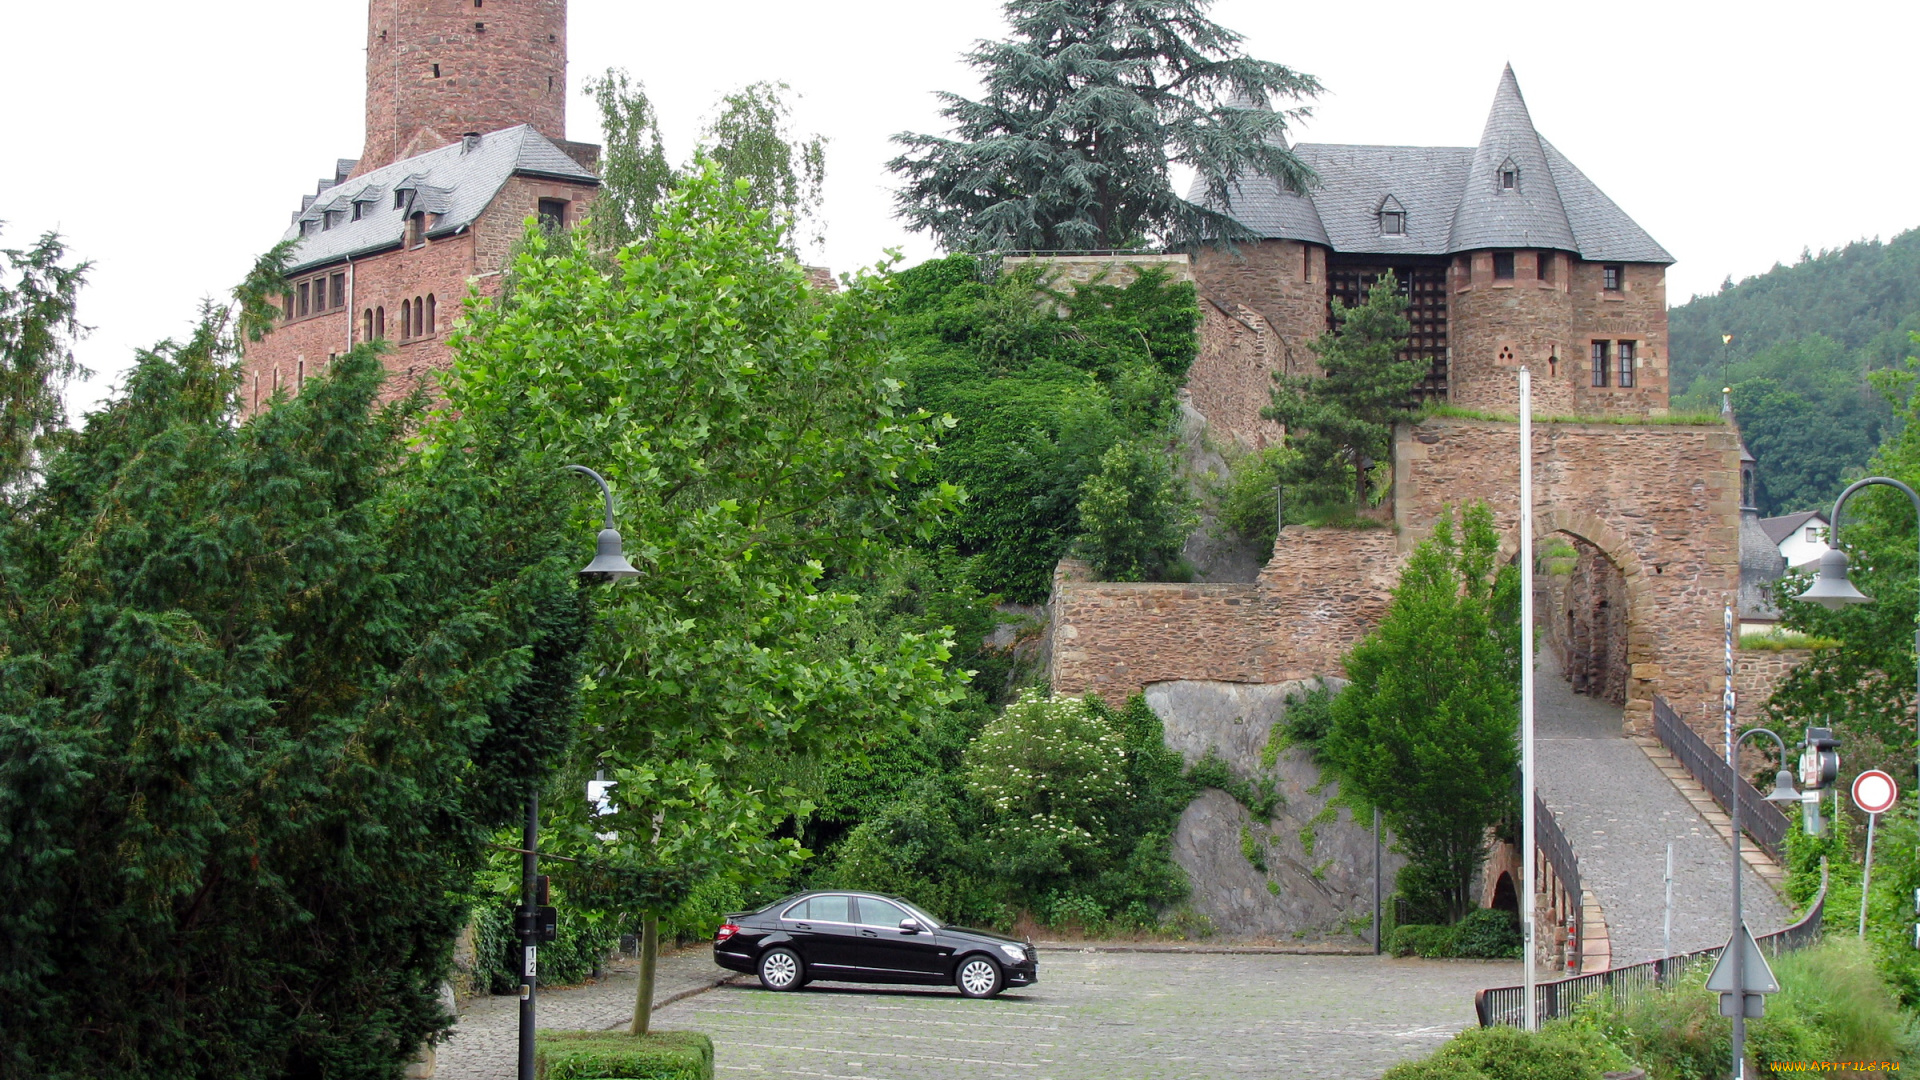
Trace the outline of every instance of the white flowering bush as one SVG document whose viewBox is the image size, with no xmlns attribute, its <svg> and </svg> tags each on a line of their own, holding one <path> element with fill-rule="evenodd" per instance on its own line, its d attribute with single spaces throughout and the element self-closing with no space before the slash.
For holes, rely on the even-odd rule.
<svg viewBox="0 0 1920 1080">
<path fill-rule="evenodd" d="M 988 810 L 987 831 L 996 864 L 1018 878 L 1051 865 L 1055 871 L 1102 851 L 1114 814 L 1129 797 L 1127 736 L 1108 714 L 1075 697 L 1048 697 L 1028 689 L 984 729 L 965 754 L 966 789 Z"/>
</svg>

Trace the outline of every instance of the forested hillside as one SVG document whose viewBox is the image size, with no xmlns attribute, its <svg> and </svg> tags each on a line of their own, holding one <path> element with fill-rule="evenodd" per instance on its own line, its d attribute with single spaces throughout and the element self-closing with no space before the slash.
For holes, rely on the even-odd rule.
<svg viewBox="0 0 1920 1080">
<path fill-rule="evenodd" d="M 1769 515 L 1825 506 L 1838 491 L 1845 475 L 1864 466 L 1871 452 L 1896 425 L 1892 411 L 1868 383 L 1868 372 L 1893 366 L 1915 351 L 1908 334 L 1920 330 L 1920 230 L 1911 230 L 1887 242 L 1862 241 L 1768 271 L 1671 309 L 1670 324 L 1675 409 L 1715 409 L 1721 385 L 1733 385 L 1736 418 L 1759 465 L 1758 506 Z M 1723 350 L 1722 334 L 1734 335 Z"/>
</svg>

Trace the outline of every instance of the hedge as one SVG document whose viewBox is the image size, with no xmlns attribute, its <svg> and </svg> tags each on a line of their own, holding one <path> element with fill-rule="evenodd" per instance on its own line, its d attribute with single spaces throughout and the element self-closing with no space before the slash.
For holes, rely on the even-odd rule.
<svg viewBox="0 0 1920 1080">
<path fill-rule="evenodd" d="M 707 1035 L 686 1031 L 664 1031 L 636 1037 L 621 1032 L 540 1030 L 537 1035 L 536 1076 L 539 1080 L 714 1080 L 714 1053 L 712 1041 Z"/>
</svg>

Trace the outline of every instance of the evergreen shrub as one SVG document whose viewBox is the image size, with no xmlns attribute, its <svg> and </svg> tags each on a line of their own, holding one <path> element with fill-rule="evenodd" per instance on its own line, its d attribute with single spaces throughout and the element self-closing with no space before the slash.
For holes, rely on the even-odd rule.
<svg viewBox="0 0 1920 1080">
<path fill-rule="evenodd" d="M 712 1080 L 714 1073 L 714 1050 L 710 1036 L 687 1031 L 654 1032 L 641 1036 L 605 1031 L 574 1031 L 540 1030 L 536 1055 L 536 1077 L 540 1080 Z"/>
<path fill-rule="evenodd" d="M 1536 1033 L 1505 1026 L 1468 1028 L 1426 1060 L 1400 1064 L 1387 1072 L 1381 1080 L 1601 1080 L 1606 1072 L 1632 1068 L 1626 1057 L 1599 1032 L 1564 1022 L 1552 1022 Z"/>
<path fill-rule="evenodd" d="M 1387 952 L 1396 957 L 1417 956 L 1430 959 L 1454 957 L 1456 930 L 1455 926 L 1411 924 L 1396 927 L 1387 940 Z"/>
<path fill-rule="evenodd" d="M 1519 917 L 1516 912 L 1494 909 L 1481 909 L 1469 913 L 1455 928 L 1454 955 L 1462 958 L 1505 959 L 1517 958 L 1522 955 L 1523 941 Z"/>
</svg>

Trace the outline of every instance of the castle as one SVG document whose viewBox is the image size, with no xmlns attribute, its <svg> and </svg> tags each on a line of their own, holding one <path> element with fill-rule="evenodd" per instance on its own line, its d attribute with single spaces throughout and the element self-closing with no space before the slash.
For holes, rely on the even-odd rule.
<svg viewBox="0 0 1920 1080">
<path fill-rule="evenodd" d="M 389 341 L 388 366 L 398 374 L 420 376 L 450 363 L 446 337 L 470 288 L 489 296 L 497 290 L 499 274 L 528 217 L 559 230 L 578 220 L 598 189 L 598 146 L 565 141 L 567 0 L 370 0 L 367 43 L 366 140 L 359 159 L 342 159 L 302 202 L 282 240 L 293 242 L 278 325 L 246 352 L 245 406 L 256 410 L 278 391 L 297 392 L 309 372 L 367 340 Z"/>
</svg>

